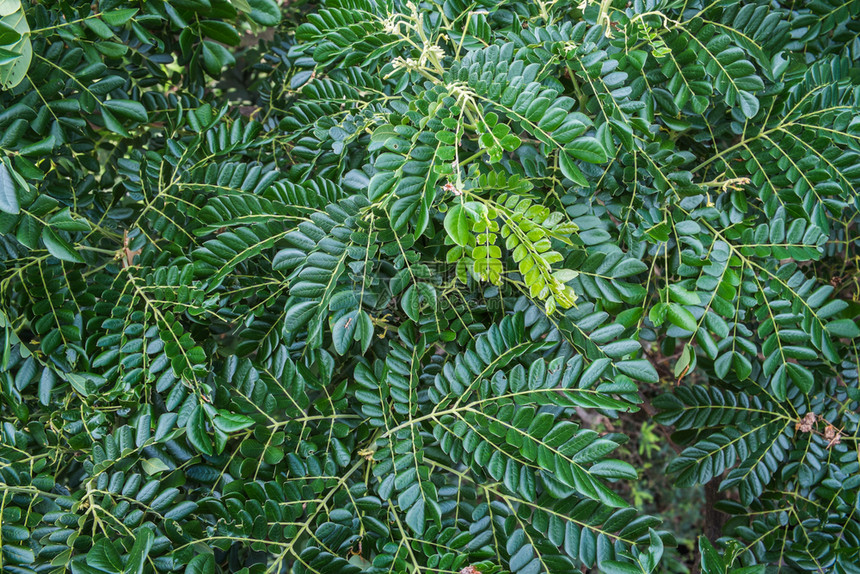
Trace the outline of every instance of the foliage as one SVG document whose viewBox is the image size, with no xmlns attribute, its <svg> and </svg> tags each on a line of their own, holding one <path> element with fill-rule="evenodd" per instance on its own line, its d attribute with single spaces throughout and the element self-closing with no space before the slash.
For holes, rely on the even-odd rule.
<svg viewBox="0 0 860 574">
<path fill-rule="evenodd" d="M 860 186 L 860 77 L 857 2 L 715 2 L 660 0 L 557 2 L 330 0 L 301 20 L 294 6 L 283 20 L 276 0 L 0 1 L 0 319 L 2 323 L 0 486 L 2 569 L 11 572 L 251 572 L 652 573 L 668 567 L 676 540 L 660 519 L 631 506 L 627 495 L 638 480 L 623 433 L 590 428 L 590 416 L 612 421 L 645 409 L 679 450 L 666 467 L 678 486 L 716 485 L 724 494 L 716 508 L 728 516 L 719 539 L 698 538 L 702 572 L 762 573 L 769 564 L 784 570 L 855 573 L 860 556 L 860 462 L 857 191 Z M 266 42 L 242 38 L 276 26 Z"/>
</svg>

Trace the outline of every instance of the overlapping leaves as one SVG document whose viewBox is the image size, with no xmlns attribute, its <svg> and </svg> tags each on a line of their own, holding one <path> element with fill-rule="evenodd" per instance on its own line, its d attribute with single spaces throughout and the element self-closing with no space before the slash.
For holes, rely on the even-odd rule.
<svg viewBox="0 0 860 574">
<path fill-rule="evenodd" d="M 760 572 L 768 564 L 804 571 L 854 572 L 860 550 L 858 436 L 857 268 L 858 110 L 855 3 L 676 3 L 658 1 L 562 3 L 411 3 L 333 0 L 246 52 L 243 36 L 297 15 L 272 0 L 191 0 L 34 3 L 0 0 L 0 394 L 0 478 L 3 567 L 18 573 L 70 568 L 73 572 L 564 572 L 582 568 L 614 573 L 659 572 L 676 541 L 659 520 L 629 505 L 627 484 L 640 478 L 627 459 L 627 436 L 606 429 L 652 402 L 680 453 L 665 467 L 681 487 L 712 483 L 728 495 L 716 507 L 730 516 L 716 547 L 702 537 L 698 548 L 702 572 Z"/>
</svg>

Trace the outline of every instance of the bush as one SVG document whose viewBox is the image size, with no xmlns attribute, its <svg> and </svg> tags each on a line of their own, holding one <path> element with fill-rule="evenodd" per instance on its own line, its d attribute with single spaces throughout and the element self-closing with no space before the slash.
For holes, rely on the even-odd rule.
<svg viewBox="0 0 860 574">
<path fill-rule="evenodd" d="M 819 571 L 856 574 L 860 557 L 860 421 L 858 417 L 860 110 L 857 2 L 558 2 L 413 2 L 330 0 L 304 17 L 302 5 L 280 8 L 276 0 L 0 1 L 0 286 L 2 331 L 0 476 L 3 572 L 29 572 L 554 573 L 594 571 L 616 574 L 689 571 L 673 546 L 700 533 L 696 567 L 707 574 Z M 706 485 L 705 532 L 676 532 L 629 503 L 643 480 L 631 454 L 656 435 L 678 453 L 658 462 L 680 487 Z"/>
</svg>

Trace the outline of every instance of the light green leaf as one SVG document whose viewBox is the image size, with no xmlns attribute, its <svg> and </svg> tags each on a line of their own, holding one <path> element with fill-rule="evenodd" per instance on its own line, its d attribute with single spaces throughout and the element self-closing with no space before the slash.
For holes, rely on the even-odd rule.
<svg viewBox="0 0 860 574">
<path fill-rule="evenodd" d="M 688 344 L 684 346 L 684 347 L 679 358 L 674 367 L 674 375 L 676 379 L 682 378 L 690 369 L 695 359 L 695 353 L 694 348 Z"/>
<path fill-rule="evenodd" d="M 0 17 L 7 16 L 17 11 L 21 8 L 21 0 L 0 0 Z"/>
<path fill-rule="evenodd" d="M 281 13 L 277 3 L 273 0 L 247 0 L 247 3 L 250 7 L 250 12 L 248 12 L 250 19 L 260 25 L 269 27 L 278 25 L 281 20 Z"/>
<path fill-rule="evenodd" d="M 4 25 L 17 31 L 21 38 L 12 44 L 0 46 L 11 56 L 0 61 L 0 89 L 8 90 L 20 84 L 26 75 L 31 62 L 33 53 L 31 41 L 29 35 L 30 29 L 23 10 L 19 2 L 17 10 L 3 16 L 0 20 Z M 8 9 L 8 4 L 5 5 L 4 10 Z"/>
<path fill-rule="evenodd" d="M 684 305 L 700 305 L 701 303 L 699 297 L 696 293 L 688 291 L 679 285 L 673 284 L 668 287 L 670 298 L 677 303 Z"/>
<path fill-rule="evenodd" d="M 449 236 L 457 244 L 461 246 L 467 246 L 471 237 L 469 219 L 466 210 L 461 204 L 457 203 L 451 207 L 446 215 L 444 222 L 444 226 Z"/>
</svg>

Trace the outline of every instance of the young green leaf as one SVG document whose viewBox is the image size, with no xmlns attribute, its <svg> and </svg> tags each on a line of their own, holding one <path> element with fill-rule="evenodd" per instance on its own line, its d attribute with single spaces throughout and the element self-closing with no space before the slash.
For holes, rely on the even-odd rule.
<svg viewBox="0 0 860 574">
<path fill-rule="evenodd" d="M 470 229 L 469 217 L 466 210 L 462 204 L 457 203 L 450 208 L 444 219 L 444 226 L 450 238 L 457 244 L 464 247 L 468 245 L 471 236 Z"/>
</svg>

